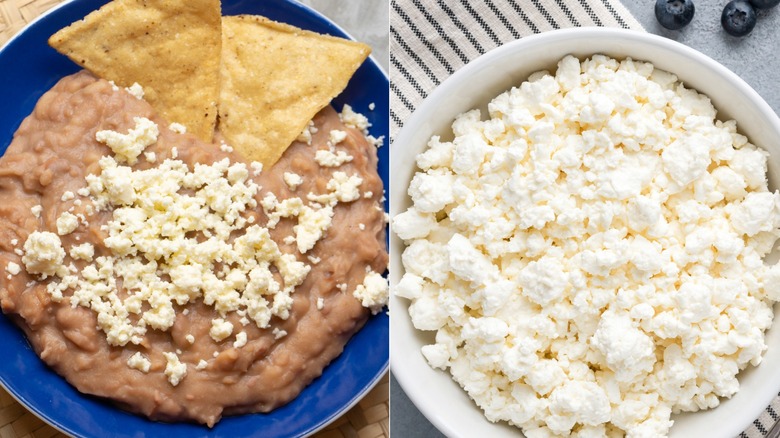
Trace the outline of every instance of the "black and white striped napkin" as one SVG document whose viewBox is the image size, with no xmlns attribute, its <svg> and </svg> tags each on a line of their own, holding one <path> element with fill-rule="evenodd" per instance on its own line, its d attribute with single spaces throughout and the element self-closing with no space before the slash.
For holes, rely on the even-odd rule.
<svg viewBox="0 0 780 438">
<path fill-rule="evenodd" d="M 391 0 L 390 23 L 391 140 L 396 137 L 404 121 L 434 88 L 468 62 L 496 47 L 524 36 L 560 28 L 594 26 L 619 27 L 642 31 L 643 27 L 618 0 Z M 777 420 L 780 409 L 780 393 L 765 410 L 738 438 L 764 438 Z"/>
<path fill-rule="evenodd" d="M 390 14 L 391 36 L 390 46 L 391 112 L 391 137 L 395 136 L 405 120 L 429 93 L 440 83 L 471 60 L 486 52 L 503 44 L 533 34 L 561 28 L 587 26 L 607 26 L 643 30 L 638 21 L 616 0 L 392 0 Z"/>
</svg>

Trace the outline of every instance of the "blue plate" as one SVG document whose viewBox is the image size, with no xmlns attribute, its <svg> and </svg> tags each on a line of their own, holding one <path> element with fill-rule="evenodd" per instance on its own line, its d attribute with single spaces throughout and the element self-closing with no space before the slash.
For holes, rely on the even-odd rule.
<svg viewBox="0 0 780 438">
<path fill-rule="evenodd" d="M 350 340 L 343 353 L 324 370 L 323 375 L 306 388 L 293 402 L 270 413 L 225 417 L 213 428 L 186 423 L 170 424 L 150 421 L 143 417 L 122 411 L 104 400 L 82 394 L 46 366 L 32 350 L 23 334 L 8 317 L 0 313 L 0 341 L 4 345 L 0 363 L 0 383 L 20 402 L 48 423 L 66 433 L 74 436 L 149 437 L 184 437 L 203 436 L 226 437 L 295 437 L 313 433 L 341 415 L 371 389 L 387 370 L 389 353 L 388 338 L 388 316 L 381 312 L 369 319 L 365 327 Z M 31 112 L 39 97 L 61 78 L 78 70 L 77 66 L 50 48 L 46 42 L 52 33 L 107 3 L 99 0 L 74 0 L 57 7 L 27 27 L 0 50 L 0 146 L 4 153 L 21 121 Z M 345 102 L 369 118 L 371 135 L 388 137 L 389 87 L 388 78 L 372 58 L 357 71 L 346 90 L 334 102 L 338 110 Z M 317 12 L 292 0 L 222 0 L 223 15 L 258 14 L 316 32 L 348 37 L 344 31 Z M 379 173 L 388 188 L 388 147 L 379 148 Z M 377 107 L 372 111 L 367 108 L 372 102 Z"/>
</svg>

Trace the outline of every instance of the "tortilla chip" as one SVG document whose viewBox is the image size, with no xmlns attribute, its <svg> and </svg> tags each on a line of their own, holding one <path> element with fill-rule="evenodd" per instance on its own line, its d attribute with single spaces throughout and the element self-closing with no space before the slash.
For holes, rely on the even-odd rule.
<svg viewBox="0 0 780 438">
<path fill-rule="evenodd" d="M 221 48 L 221 9 L 219 0 L 115 0 L 53 35 L 48 41 L 51 46 L 85 68 L 102 77 L 126 88 L 136 82 L 143 87 L 146 100 L 170 122 L 177 122 L 186 126 L 189 132 L 206 141 L 212 141 L 216 121 L 219 90 L 219 68 Z"/>
<path fill-rule="evenodd" d="M 223 34 L 222 51 L 221 86 L 219 106 L 219 129 L 229 144 L 247 159 L 261 162 L 267 168 L 273 165 L 303 130 L 311 119 L 347 86 L 350 78 L 370 53 L 370 47 L 364 44 L 303 30 L 262 17 L 261 16 L 239 16 L 223 17 L 222 30 Z"/>
</svg>

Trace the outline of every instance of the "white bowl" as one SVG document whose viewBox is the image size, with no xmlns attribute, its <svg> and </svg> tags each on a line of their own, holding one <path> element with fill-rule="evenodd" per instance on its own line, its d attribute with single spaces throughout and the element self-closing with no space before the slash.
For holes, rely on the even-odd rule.
<svg viewBox="0 0 780 438">
<path fill-rule="evenodd" d="M 780 121 L 769 105 L 748 85 L 735 74 L 712 59 L 688 47 L 665 38 L 645 33 L 606 28 L 582 28 L 554 31 L 524 38 L 505 45 L 482 56 L 461 69 L 439 86 L 406 122 L 399 136 L 394 140 L 390 153 L 391 166 L 390 213 L 393 217 L 412 205 L 406 191 L 416 169 L 415 157 L 424 150 L 432 134 L 451 139 L 451 123 L 458 114 L 473 108 L 485 108 L 492 98 L 525 80 L 532 73 L 543 69 L 553 70 L 560 59 L 569 54 L 582 58 L 598 53 L 617 58 L 627 58 L 652 62 L 656 67 L 676 74 L 686 85 L 710 97 L 721 120 L 736 119 L 739 130 L 755 144 L 770 152 L 769 175 L 770 187 L 776 188 L 780 171 Z M 419 351 L 422 346 L 434 342 L 433 333 L 414 330 L 407 311 L 410 302 L 393 296 L 391 326 L 391 368 L 400 385 L 423 414 L 444 434 L 451 437 L 489 436 L 493 438 L 518 436 L 519 430 L 504 424 L 490 423 L 448 372 L 431 369 Z M 741 390 L 714 410 L 673 416 L 672 437 L 734 437 L 750 425 L 761 413 L 780 389 L 780 329 L 777 323 L 766 333 L 766 341 L 769 347 L 760 366 L 743 371 L 739 376 Z M 394 234 L 391 238 L 390 283 L 397 284 L 403 274 L 401 259 L 404 243 Z"/>
</svg>

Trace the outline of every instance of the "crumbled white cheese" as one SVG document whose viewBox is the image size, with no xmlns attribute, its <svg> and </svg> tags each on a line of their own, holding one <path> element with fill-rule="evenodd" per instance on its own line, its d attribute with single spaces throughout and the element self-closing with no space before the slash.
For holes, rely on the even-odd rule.
<svg viewBox="0 0 780 438">
<path fill-rule="evenodd" d="M 283 330 L 276 327 L 272 330 L 272 334 L 273 334 L 275 339 L 277 340 L 282 338 L 285 337 L 288 333 L 284 330 Z"/>
<path fill-rule="evenodd" d="M 195 339 L 194 335 L 190 334 L 187 334 L 185 337 L 185 338 L 189 344 L 194 344 L 195 340 Z"/>
<path fill-rule="evenodd" d="M 169 125 L 168 129 L 174 133 L 183 134 L 187 132 L 186 126 L 180 123 L 174 122 Z"/>
<path fill-rule="evenodd" d="M 354 112 L 350 105 L 345 104 L 340 115 L 341 120 L 346 126 L 366 132 L 369 127 L 371 126 L 366 117 L 360 113 Z"/>
<path fill-rule="evenodd" d="M 208 365 L 208 364 L 205 360 L 201 359 L 198 363 L 195 368 L 198 370 L 202 370 L 206 368 Z"/>
<path fill-rule="evenodd" d="M 177 386 L 186 375 L 187 373 L 187 368 L 186 364 L 182 363 L 176 353 L 172 352 L 164 352 L 163 354 L 167 361 L 164 373 L 168 378 L 169 383 L 173 386 Z"/>
<path fill-rule="evenodd" d="M 235 348 L 240 348 L 246 345 L 247 341 L 247 336 L 246 332 L 243 332 L 243 331 L 236 334 L 236 339 L 233 344 L 234 349 Z"/>
<path fill-rule="evenodd" d="M 234 148 L 224 143 L 223 142 L 220 146 L 220 150 L 223 152 L 229 153 L 233 152 Z"/>
<path fill-rule="evenodd" d="M 45 277 L 59 274 L 65 268 L 62 264 L 65 256 L 65 252 L 62 246 L 60 238 L 54 233 L 43 231 L 37 231 L 30 234 L 24 244 L 24 254 L 22 261 L 28 273 L 35 274 L 40 274 Z"/>
<path fill-rule="evenodd" d="M 283 175 L 284 182 L 292 191 L 296 190 L 303 182 L 303 178 L 298 174 L 291 172 L 285 172 Z"/>
<path fill-rule="evenodd" d="M 353 296 L 359 300 L 364 307 L 370 308 L 373 314 L 377 313 L 387 304 L 388 298 L 388 282 L 382 275 L 370 270 L 366 275 L 362 284 L 358 285 L 353 292 Z"/>
<path fill-rule="evenodd" d="M 133 83 L 130 87 L 126 87 L 125 90 L 136 98 L 140 100 L 144 99 L 144 91 L 142 87 L 142 86 L 137 83 Z"/>
<path fill-rule="evenodd" d="M 118 162 L 126 162 L 131 165 L 137 163 L 137 158 L 147 146 L 156 143 L 159 132 L 157 125 L 149 119 L 141 117 L 134 117 L 135 127 L 130 129 L 127 134 L 122 134 L 118 132 L 109 130 L 101 130 L 96 133 L 96 137 L 97 141 L 109 146 L 114 153 Z"/>
<path fill-rule="evenodd" d="M 384 144 L 385 136 L 383 136 L 375 137 L 371 135 L 367 135 L 366 138 L 369 143 L 369 144 L 373 144 L 374 147 L 378 149 L 382 147 Z"/>
<path fill-rule="evenodd" d="M 320 204 L 333 206 L 339 202 L 351 202 L 360 198 L 359 188 L 363 181 L 362 178 L 356 175 L 348 175 L 344 172 L 338 171 L 333 173 L 327 185 L 328 193 L 324 194 L 319 194 L 311 193 L 307 194 L 307 199 Z"/>
<path fill-rule="evenodd" d="M 376 137 L 369 134 L 368 129 L 372 125 L 364 115 L 354 112 L 349 105 L 344 105 L 343 111 L 340 115 L 342 122 L 347 126 L 361 131 L 368 143 L 373 145 L 377 148 L 383 147 L 384 142 L 384 136 Z M 370 105 L 368 109 L 372 109 Z"/>
<path fill-rule="evenodd" d="M 347 132 L 342 130 L 330 130 L 328 139 L 329 138 L 328 142 L 333 146 L 344 141 L 347 137 Z"/>
<path fill-rule="evenodd" d="M 216 341 L 219 342 L 225 339 L 231 335 L 233 330 L 233 324 L 221 318 L 216 318 L 212 320 L 212 325 L 209 332 L 210 336 Z"/>
<path fill-rule="evenodd" d="M 156 161 L 157 157 L 155 152 L 147 151 L 149 152 L 144 152 L 144 156 L 147 161 L 151 163 L 157 162 Z"/>
<path fill-rule="evenodd" d="M 69 255 L 74 259 L 79 259 L 87 261 L 92 261 L 94 256 L 94 248 L 92 244 L 88 243 L 84 243 L 82 244 L 73 246 L 70 248 Z"/>
<path fill-rule="evenodd" d="M 36 205 L 32 207 L 31 208 L 31 212 L 36 218 L 40 218 L 42 211 L 42 206 L 40 205 Z"/>
<path fill-rule="evenodd" d="M 291 245 L 297 242 L 295 236 L 290 235 L 283 238 L 283 242 L 286 244 Z"/>
<path fill-rule="evenodd" d="M 317 300 L 317 308 L 318 310 L 322 310 L 324 307 L 324 299 L 321 297 L 320 296 Z"/>
<path fill-rule="evenodd" d="M 66 191 L 62 194 L 61 199 L 61 201 L 64 202 L 71 200 L 75 198 L 75 194 L 71 191 Z"/>
<path fill-rule="evenodd" d="M 8 262 L 5 269 L 11 276 L 19 274 L 21 271 L 21 266 L 18 264 L 14 262 Z"/>
<path fill-rule="evenodd" d="M 69 234 L 76 230 L 79 224 L 79 220 L 76 215 L 68 212 L 63 212 L 58 218 L 56 222 L 57 229 L 57 233 L 61 236 Z"/>
<path fill-rule="evenodd" d="M 263 164 L 261 163 L 256 161 L 252 161 L 250 164 L 250 168 L 252 169 L 252 174 L 253 176 L 257 176 L 261 173 L 263 168 Z"/>
<path fill-rule="evenodd" d="M 309 121 L 306 126 L 295 140 L 306 144 L 311 146 L 312 138 L 312 134 L 316 133 L 317 131 L 313 121 Z"/>
<path fill-rule="evenodd" d="M 127 363 L 128 367 L 141 371 L 144 373 L 148 373 L 151 367 L 151 361 L 145 356 L 140 352 L 136 352 L 128 358 Z"/>
<path fill-rule="evenodd" d="M 767 191 L 766 155 L 737 133 L 735 122 L 720 122 L 709 99 L 679 83 L 675 76 L 634 60 L 619 61 L 598 55 L 582 62 L 571 56 L 562 59 L 554 76 L 544 71 L 490 101 L 486 120 L 478 109 L 463 114 L 452 123 L 453 141 L 432 137 L 428 149 L 417 157 L 418 170 L 408 189 L 413 206 L 393 219 L 392 230 L 408 245 L 401 256 L 405 272 L 393 293 L 411 300 L 410 318 L 417 329 L 437 331 L 435 343 L 421 350 L 431 367 L 448 369 L 492 421 L 507 421 L 522 428 L 528 436 L 666 436 L 671 425 L 670 413 L 712 408 L 738 390 L 737 372 L 751 364 L 757 366 L 766 347 L 763 334 L 772 322 L 771 300 L 780 300 L 780 267 L 762 262 L 780 234 L 780 193 Z"/>
<path fill-rule="evenodd" d="M 331 226 L 334 213 L 332 207 L 328 206 L 316 210 L 309 207 L 304 207 L 301 211 L 298 217 L 298 224 L 293 227 L 293 231 L 295 232 L 298 251 L 303 254 L 313 248 L 317 241 L 321 239 L 324 234 Z"/>
<path fill-rule="evenodd" d="M 372 111 L 375 109 L 375 104 L 376 103 L 373 102 L 369 103 L 368 108 L 371 112 Z"/>
<path fill-rule="evenodd" d="M 315 154 L 315 160 L 320 166 L 327 167 L 338 167 L 344 164 L 353 160 L 352 156 L 343 151 L 321 150 L 317 150 Z"/>
</svg>

